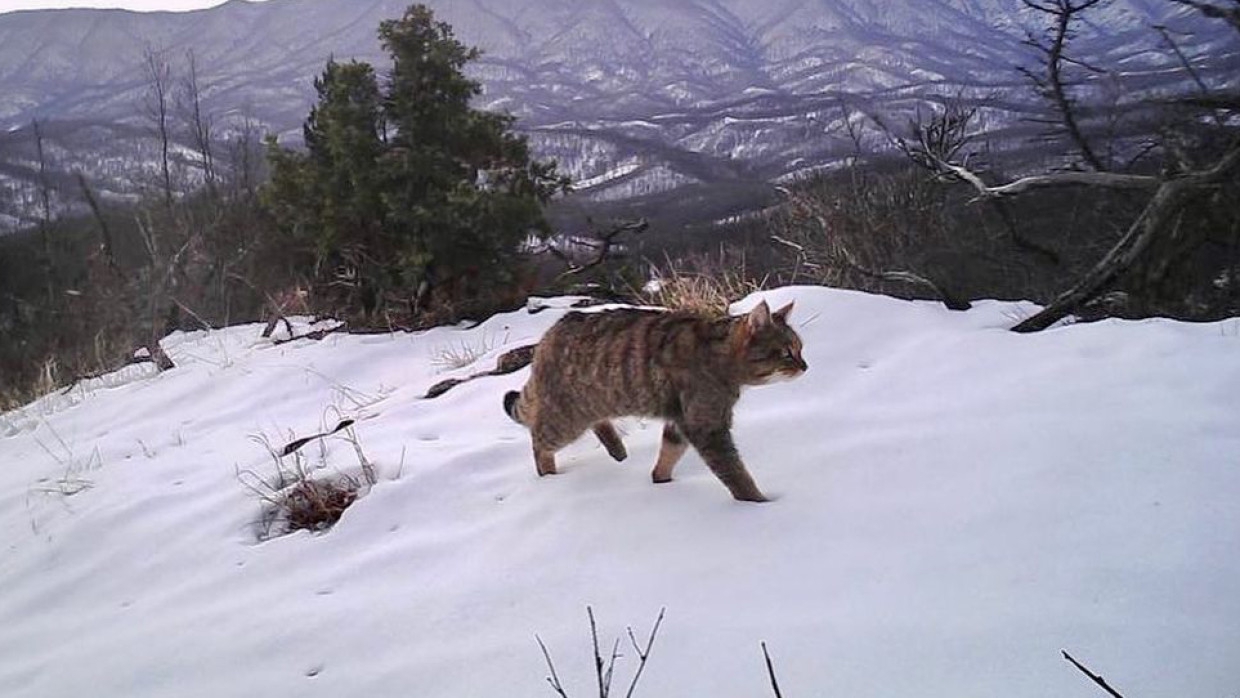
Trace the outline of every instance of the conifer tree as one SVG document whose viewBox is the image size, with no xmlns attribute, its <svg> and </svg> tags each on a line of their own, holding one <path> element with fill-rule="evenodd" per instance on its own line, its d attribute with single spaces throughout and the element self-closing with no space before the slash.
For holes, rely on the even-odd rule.
<svg viewBox="0 0 1240 698">
<path fill-rule="evenodd" d="M 525 138 L 513 133 L 514 117 L 475 109 L 470 102 L 481 93 L 481 86 L 462 71 L 480 52 L 457 41 L 449 24 L 437 21 L 427 7 L 415 4 L 400 19 L 382 22 L 378 34 L 393 63 L 382 86 L 368 63 L 330 61 L 315 85 L 319 99 L 305 124 L 305 154 L 269 144 L 272 178 L 265 199 L 305 265 L 311 263 L 315 280 L 325 286 L 354 288 L 345 300 L 349 311 L 375 312 L 413 308 L 429 286 L 438 288 L 442 299 L 466 303 L 510 282 L 517 249 L 530 235 L 548 232 L 541 207 L 567 184 L 552 164 L 532 160 Z"/>
</svg>

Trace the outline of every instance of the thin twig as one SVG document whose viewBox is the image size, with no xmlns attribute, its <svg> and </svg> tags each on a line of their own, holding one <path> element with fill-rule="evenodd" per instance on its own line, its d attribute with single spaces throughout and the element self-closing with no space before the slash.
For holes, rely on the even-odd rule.
<svg viewBox="0 0 1240 698">
<path fill-rule="evenodd" d="M 587 606 L 587 614 L 589 619 L 593 649 L 598 689 L 598 694 L 600 698 L 606 698 L 606 689 L 604 684 L 603 661 L 599 649 L 597 629 L 592 607 Z"/>
<path fill-rule="evenodd" d="M 603 687 L 603 691 L 600 698 L 607 698 L 610 694 L 610 690 L 616 661 L 619 656 L 619 651 L 620 639 L 616 638 L 613 644 L 613 648 L 604 674 Z"/>
<path fill-rule="evenodd" d="M 761 645 L 770 682 L 773 691 L 776 698 L 783 698 L 777 680 L 773 667 L 773 664 L 767 649 L 766 643 L 763 641 Z"/>
<path fill-rule="evenodd" d="M 567 694 L 563 688 L 558 677 L 553 661 L 545 644 L 536 633 L 535 638 L 541 649 L 551 675 L 545 678 L 548 683 L 555 691 L 559 695 L 563 698 L 568 698 Z"/>
<path fill-rule="evenodd" d="M 1075 659 L 1065 650 L 1061 650 L 1062 656 L 1080 671 L 1115 698 L 1125 698 L 1113 688 L 1099 675 L 1095 674 Z"/>
<path fill-rule="evenodd" d="M 631 627 L 628 628 L 628 635 L 636 653 L 639 659 L 639 663 L 632 680 L 627 690 L 625 698 L 632 698 L 636 686 L 642 674 L 655 639 L 665 614 L 666 607 L 662 607 L 660 612 L 652 628 L 644 648 L 640 647 L 635 638 Z"/>
</svg>

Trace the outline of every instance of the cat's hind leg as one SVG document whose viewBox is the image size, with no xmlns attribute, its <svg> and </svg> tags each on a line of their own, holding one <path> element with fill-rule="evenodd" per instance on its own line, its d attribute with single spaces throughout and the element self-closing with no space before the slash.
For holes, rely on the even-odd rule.
<svg viewBox="0 0 1240 698">
<path fill-rule="evenodd" d="M 537 471 L 540 476 L 557 474 L 557 469 L 555 461 L 555 454 L 582 434 L 585 426 L 572 422 L 558 422 L 551 420 L 536 418 L 530 428 L 534 455 Z"/>
<path fill-rule="evenodd" d="M 616 461 L 622 461 L 626 459 L 628 454 L 625 446 L 613 424 L 610 421 L 604 420 L 593 425 L 592 430 L 597 437 L 606 449 L 609 455 Z"/>
<path fill-rule="evenodd" d="M 679 429 L 673 422 L 667 422 L 664 426 L 661 445 L 656 464 L 652 472 L 652 481 L 656 483 L 664 483 L 672 481 L 672 471 L 687 449 L 688 443 Z"/>
</svg>

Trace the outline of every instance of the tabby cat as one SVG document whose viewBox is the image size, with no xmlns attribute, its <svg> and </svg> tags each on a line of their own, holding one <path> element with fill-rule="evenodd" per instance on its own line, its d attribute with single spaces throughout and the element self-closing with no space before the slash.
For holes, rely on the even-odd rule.
<svg viewBox="0 0 1240 698">
<path fill-rule="evenodd" d="M 671 481 L 673 469 L 690 443 L 737 500 L 766 501 L 741 460 L 731 436 L 732 413 L 742 387 L 798 377 L 808 369 L 801 355 L 802 342 L 787 322 L 792 303 L 773 313 L 764 301 L 747 314 L 733 317 L 707 317 L 689 312 L 634 309 L 618 309 L 594 313 L 570 313 L 558 321 L 539 342 L 534 353 L 531 377 L 521 392 L 507 392 L 502 403 L 509 416 L 530 429 L 538 475 L 556 474 L 555 453 L 590 428 L 615 460 L 625 460 L 627 451 L 610 419 L 629 415 L 665 419 L 661 449 L 651 476 L 655 484 Z"/>
</svg>

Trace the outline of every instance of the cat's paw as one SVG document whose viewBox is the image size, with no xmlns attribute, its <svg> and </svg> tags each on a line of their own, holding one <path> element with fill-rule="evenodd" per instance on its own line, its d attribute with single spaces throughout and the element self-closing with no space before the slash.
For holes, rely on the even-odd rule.
<svg viewBox="0 0 1240 698">
<path fill-rule="evenodd" d="M 759 491 L 755 491 L 746 493 L 734 493 L 734 498 L 739 501 L 758 503 L 766 503 L 772 500 Z"/>
</svg>

